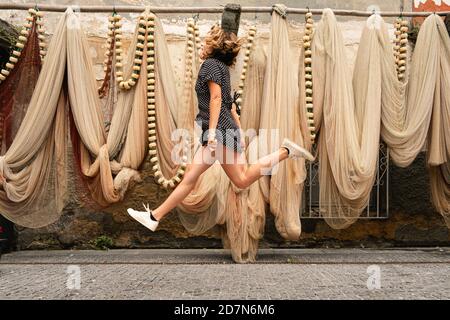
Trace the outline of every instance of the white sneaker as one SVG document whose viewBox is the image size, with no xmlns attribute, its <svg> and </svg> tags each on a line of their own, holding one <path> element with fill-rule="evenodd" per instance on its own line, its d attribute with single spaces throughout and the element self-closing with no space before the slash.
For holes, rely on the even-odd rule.
<svg viewBox="0 0 450 320">
<path fill-rule="evenodd" d="M 155 231 L 159 224 L 159 221 L 154 221 L 151 217 L 151 213 L 152 211 L 150 210 L 148 205 L 143 204 L 146 211 L 138 211 L 128 207 L 127 211 L 130 216 L 146 227 L 152 231 Z"/>
<path fill-rule="evenodd" d="M 298 158 L 302 157 L 310 161 L 314 161 L 314 156 L 308 151 L 287 138 L 284 138 L 281 147 L 288 149 L 289 153 L 289 158 L 297 159 Z"/>
</svg>

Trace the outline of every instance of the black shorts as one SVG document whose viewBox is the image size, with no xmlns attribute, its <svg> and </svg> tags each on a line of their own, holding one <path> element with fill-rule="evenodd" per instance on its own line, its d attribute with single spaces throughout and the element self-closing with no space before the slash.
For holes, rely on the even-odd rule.
<svg viewBox="0 0 450 320">
<path fill-rule="evenodd" d="M 230 129 L 216 128 L 216 136 L 217 142 L 239 153 L 243 152 L 241 145 L 241 137 L 239 129 Z M 200 138 L 200 143 L 204 146 L 208 145 L 208 132 L 209 128 L 202 128 L 202 135 Z"/>
</svg>

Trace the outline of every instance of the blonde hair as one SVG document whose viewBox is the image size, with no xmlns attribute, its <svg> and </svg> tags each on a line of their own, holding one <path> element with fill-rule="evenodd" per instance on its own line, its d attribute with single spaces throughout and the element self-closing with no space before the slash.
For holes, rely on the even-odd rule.
<svg viewBox="0 0 450 320">
<path fill-rule="evenodd" d="M 216 24 L 210 30 L 205 38 L 205 48 L 204 48 L 206 56 L 205 58 L 215 58 L 223 62 L 229 66 L 233 65 L 236 61 L 236 58 L 240 50 L 243 39 L 239 39 L 233 32 L 228 32 L 223 30 L 220 26 Z"/>
</svg>

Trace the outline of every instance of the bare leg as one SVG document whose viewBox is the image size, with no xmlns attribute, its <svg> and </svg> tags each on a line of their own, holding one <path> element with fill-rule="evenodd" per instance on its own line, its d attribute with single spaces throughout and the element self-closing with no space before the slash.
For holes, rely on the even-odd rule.
<svg viewBox="0 0 450 320">
<path fill-rule="evenodd" d="M 288 158 L 288 149 L 282 148 L 260 159 L 255 163 L 247 167 L 244 153 L 240 154 L 231 150 L 227 150 L 225 146 L 221 146 L 224 148 L 222 152 L 227 154 L 227 159 L 230 153 L 233 161 L 229 161 L 221 162 L 221 165 L 227 175 L 234 184 L 240 189 L 244 189 L 251 185 L 254 182 L 264 175 L 264 171 L 270 169 L 278 163 Z"/>
<path fill-rule="evenodd" d="M 204 172 L 214 163 L 214 159 L 208 147 L 201 146 L 197 151 L 192 163 L 187 166 L 186 172 L 180 184 L 176 187 L 165 201 L 156 209 L 152 210 L 152 214 L 155 219 L 160 220 L 179 204 L 182 200 L 186 198 L 193 189 L 200 175 Z"/>
</svg>

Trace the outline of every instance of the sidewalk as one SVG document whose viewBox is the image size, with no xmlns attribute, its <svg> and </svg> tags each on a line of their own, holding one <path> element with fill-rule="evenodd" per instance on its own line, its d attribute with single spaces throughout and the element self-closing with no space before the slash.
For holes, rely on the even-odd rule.
<svg viewBox="0 0 450 320">
<path fill-rule="evenodd" d="M 234 265 L 227 250 L 201 249 L 118 250 L 102 251 L 25 251 L 4 255 L 0 261 L 0 299 L 287 299 L 450 299 L 450 248 L 410 248 L 385 250 L 363 249 L 260 249 L 257 264 Z"/>
</svg>

